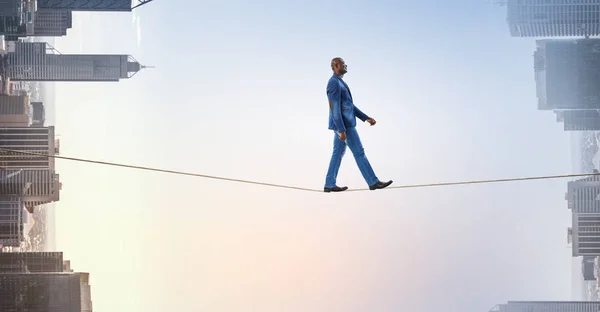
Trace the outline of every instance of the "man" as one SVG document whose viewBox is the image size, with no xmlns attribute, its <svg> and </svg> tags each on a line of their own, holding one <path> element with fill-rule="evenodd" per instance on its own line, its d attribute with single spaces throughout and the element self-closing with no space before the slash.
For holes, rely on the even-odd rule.
<svg viewBox="0 0 600 312">
<path fill-rule="evenodd" d="M 379 181 L 372 168 L 366 156 L 356 128 L 356 116 L 362 121 L 366 121 L 372 126 L 376 124 L 375 120 L 364 113 L 357 107 L 353 103 L 351 94 L 348 86 L 342 79 L 347 72 L 347 66 L 342 58 L 336 57 L 331 62 L 331 67 L 334 73 L 329 80 L 327 87 L 327 94 L 330 108 L 329 115 L 329 129 L 335 131 L 333 152 L 326 177 L 324 192 L 340 192 L 349 189 L 346 186 L 342 187 L 337 186 L 336 181 L 339 168 L 347 146 L 349 147 L 353 155 L 362 175 L 368 184 L 370 190 L 382 189 L 392 184 L 393 181 L 383 182 Z"/>
</svg>

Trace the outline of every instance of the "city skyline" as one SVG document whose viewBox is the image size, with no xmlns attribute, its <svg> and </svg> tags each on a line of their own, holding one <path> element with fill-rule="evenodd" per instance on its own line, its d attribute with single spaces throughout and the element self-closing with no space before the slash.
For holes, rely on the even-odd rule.
<svg viewBox="0 0 600 312">
<path fill-rule="evenodd" d="M 59 201 L 62 187 L 53 158 L 20 153 L 22 152 L 53 156 L 59 153 L 59 142 L 55 137 L 55 125 L 46 126 L 46 106 L 54 107 L 54 98 L 49 99 L 50 106 L 44 104 L 45 89 L 38 81 L 93 81 L 114 82 L 124 78 L 130 78 L 146 66 L 140 65 L 131 55 L 103 54 L 62 54 L 47 43 L 29 40 L 25 42 L 14 42 L 2 45 L 2 93 L 0 97 L 0 147 L 8 149 L 1 152 L 0 171 L 0 263 L 0 309 L 11 310 L 92 312 L 91 289 L 89 285 L 89 273 L 75 272 L 69 268 L 71 262 L 65 262 L 63 271 L 62 252 L 59 259 L 54 257 L 60 253 L 41 253 L 40 251 L 52 250 L 52 233 L 55 228 L 53 210 L 57 205 L 46 205 Z M 66 29 L 72 26 L 72 13 L 64 14 L 64 8 L 55 12 L 45 4 L 45 8 L 38 12 L 24 1 L 18 15 L 0 6 L 1 24 L 6 27 L 6 18 L 18 18 L 20 13 L 25 13 L 26 37 L 46 33 L 52 36 L 66 35 Z M 15 41 L 21 35 L 3 37 L 7 41 Z M 82 10 L 98 8 L 71 7 L 67 10 Z M 31 16 L 40 18 L 36 24 L 31 20 Z M 84 3 L 70 2 L 77 5 L 89 5 L 91 2 Z M 114 8 L 101 8 L 101 12 Z"/>
</svg>

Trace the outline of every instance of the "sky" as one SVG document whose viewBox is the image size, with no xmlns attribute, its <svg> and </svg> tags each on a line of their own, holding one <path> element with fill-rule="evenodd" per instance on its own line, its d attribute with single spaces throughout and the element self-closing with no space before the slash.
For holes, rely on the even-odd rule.
<svg viewBox="0 0 600 312">
<path fill-rule="evenodd" d="M 156 66 L 119 83 L 56 83 L 56 124 L 62 155 L 321 189 L 332 149 L 333 133 L 327 129 L 328 109 L 325 87 L 331 75 L 330 60 L 340 55 L 349 67 L 345 77 L 357 106 L 378 121 L 374 128 L 359 122 L 358 129 L 369 160 L 381 180 L 393 179 L 395 185 L 571 173 L 570 138 L 551 112 L 538 111 L 533 76 L 534 40 L 509 37 L 504 8 L 484 0 L 442 1 L 227 1 L 157 0 L 132 13 L 76 13 L 69 35 L 55 40 L 60 53 L 131 54 L 143 64 Z M 564 200 L 566 180 L 545 180 L 495 184 L 322 194 L 63 161 L 57 166 L 63 185 L 60 202 L 56 205 L 57 247 L 78 271 L 90 271 L 95 311 L 139 312 L 188 311 L 336 312 L 371 311 L 484 311 L 509 300 L 571 300 L 571 253 L 565 237 L 571 219 Z M 357 188 L 367 187 L 350 153 L 345 154 L 337 184 Z"/>
</svg>

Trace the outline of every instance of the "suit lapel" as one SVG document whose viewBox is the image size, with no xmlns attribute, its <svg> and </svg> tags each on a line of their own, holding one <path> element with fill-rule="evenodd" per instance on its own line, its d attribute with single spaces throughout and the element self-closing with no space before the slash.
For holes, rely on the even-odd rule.
<svg viewBox="0 0 600 312">
<path fill-rule="evenodd" d="M 343 79 L 340 77 L 336 75 L 337 77 L 343 84 L 347 90 L 350 96 L 350 100 L 353 101 L 352 99 L 352 95 L 350 89 Z"/>
</svg>

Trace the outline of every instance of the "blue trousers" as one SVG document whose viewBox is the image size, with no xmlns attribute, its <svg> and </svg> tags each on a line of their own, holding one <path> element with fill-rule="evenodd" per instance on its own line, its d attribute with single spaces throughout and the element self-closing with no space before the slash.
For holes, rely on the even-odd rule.
<svg viewBox="0 0 600 312">
<path fill-rule="evenodd" d="M 346 141 L 339 140 L 339 133 L 335 131 L 333 147 L 333 151 L 326 177 L 325 187 L 336 187 L 336 181 L 341 162 L 346 150 L 346 146 L 348 146 L 352 153 L 360 171 L 363 177 L 369 186 L 376 184 L 379 180 L 371 166 L 367 158 L 358 133 L 355 127 L 346 128 Z"/>
</svg>

